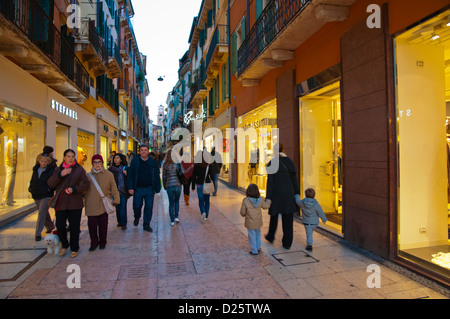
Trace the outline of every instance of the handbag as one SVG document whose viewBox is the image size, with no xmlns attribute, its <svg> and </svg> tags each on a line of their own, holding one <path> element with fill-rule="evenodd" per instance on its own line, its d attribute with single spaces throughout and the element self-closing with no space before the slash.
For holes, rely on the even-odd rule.
<svg viewBox="0 0 450 319">
<path fill-rule="evenodd" d="M 176 173 L 179 180 L 182 185 L 188 184 L 189 181 L 188 180 L 184 174 L 181 169 L 180 164 L 177 164 L 177 166 Z"/>
<path fill-rule="evenodd" d="M 94 176 L 89 172 L 89 174 L 102 199 L 105 210 L 108 214 L 111 214 L 116 213 L 116 208 L 113 204 L 113 200 L 105 196 L 97 182 Z"/>
<path fill-rule="evenodd" d="M 69 176 L 67 176 L 65 181 L 63 185 L 61 187 L 57 188 L 56 193 L 53 195 L 48 203 L 48 207 L 50 208 L 54 208 L 55 210 L 56 211 L 59 205 L 59 203 L 62 198 L 63 197 L 59 198 L 62 193 L 63 196 L 62 192 L 66 185 L 68 184 Z"/>
<path fill-rule="evenodd" d="M 214 191 L 214 185 L 212 181 L 210 179 L 210 182 L 206 182 L 206 179 L 208 175 L 209 166 L 208 164 L 205 174 L 205 178 L 203 186 L 203 194 L 209 195 L 213 193 Z"/>
</svg>

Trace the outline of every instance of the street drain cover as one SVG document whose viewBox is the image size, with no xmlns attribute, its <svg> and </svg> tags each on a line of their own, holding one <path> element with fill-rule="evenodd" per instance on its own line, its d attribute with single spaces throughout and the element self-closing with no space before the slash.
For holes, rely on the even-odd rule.
<svg viewBox="0 0 450 319">
<path fill-rule="evenodd" d="M 291 266 L 305 264 L 318 262 L 318 260 L 302 251 L 296 251 L 294 252 L 280 253 L 276 254 L 272 254 L 273 257 L 284 266 Z"/>
<path fill-rule="evenodd" d="M 36 248 L 34 249 L 6 249 L 0 250 L 0 282 L 15 281 L 24 273 L 41 259 L 46 253 L 46 248 Z"/>
</svg>

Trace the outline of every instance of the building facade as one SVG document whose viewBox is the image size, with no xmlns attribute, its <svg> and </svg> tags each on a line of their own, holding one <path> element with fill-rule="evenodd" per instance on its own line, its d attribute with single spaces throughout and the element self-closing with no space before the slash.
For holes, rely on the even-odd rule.
<svg viewBox="0 0 450 319">
<path fill-rule="evenodd" d="M 76 150 L 77 160 L 88 172 L 91 168 L 90 158 L 98 152 L 108 159 L 111 151 L 126 151 L 128 131 L 134 136 L 145 135 L 141 127 L 133 127 L 136 131 L 129 131 L 127 114 L 133 114 L 135 106 L 119 102 L 119 87 L 125 73 L 119 49 L 124 27 L 121 21 L 121 10 L 126 1 L 103 1 L 75 3 L 75 16 L 65 0 L 28 0 L 24 1 L 3 1 L 0 5 L 0 147 L 2 156 L 0 162 L 0 222 L 19 216 L 35 208 L 28 190 L 28 184 L 36 158 L 46 144 L 54 147 L 54 156 L 61 164 L 64 151 L 69 148 Z M 148 92 L 144 72 L 137 84 L 143 88 L 138 98 L 144 114 L 138 121 L 146 122 L 144 97 Z M 145 59 L 140 53 L 135 62 L 141 70 L 145 70 Z"/>
<path fill-rule="evenodd" d="M 409 267 L 445 285 L 450 283 L 448 260 L 449 230 L 448 152 L 449 60 L 450 9 L 447 1 L 326 1 L 304 0 L 252 1 L 230 2 L 231 105 L 236 108 L 237 128 L 278 128 L 278 136 L 272 136 L 267 146 L 278 141 L 284 145 L 285 153 L 295 161 L 302 193 L 306 188 L 314 187 L 319 201 L 326 212 L 329 222 L 321 227 L 383 257 Z M 257 161 L 257 167 L 252 167 L 251 163 L 237 164 L 237 186 L 244 189 L 251 181 L 264 188 L 266 175 L 264 164 Z M 264 145 L 257 152 L 268 152 L 271 148 Z M 247 151 L 255 150 L 255 146 L 249 145 Z"/>
</svg>

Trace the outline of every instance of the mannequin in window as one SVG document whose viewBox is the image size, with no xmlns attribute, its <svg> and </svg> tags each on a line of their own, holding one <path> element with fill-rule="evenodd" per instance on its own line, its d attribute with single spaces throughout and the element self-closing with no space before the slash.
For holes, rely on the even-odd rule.
<svg viewBox="0 0 450 319">
<path fill-rule="evenodd" d="M 17 163 L 17 153 L 18 147 L 17 134 L 13 131 L 8 132 L 8 140 L 5 146 L 5 159 L 4 157 L 5 162 L 6 178 L 3 197 L 3 203 L 9 206 L 13 206 L 14 202 L 13 193 L 15 184 L 15 180 Z"/>
</svg>

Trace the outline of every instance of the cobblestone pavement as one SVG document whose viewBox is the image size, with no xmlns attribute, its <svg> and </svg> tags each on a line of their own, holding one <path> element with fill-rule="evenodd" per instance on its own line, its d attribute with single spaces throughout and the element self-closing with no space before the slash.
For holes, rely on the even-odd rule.
<svg viewBox="0 0 450 319">
<path fill-rule="evenodd" d="M 440 286 L 421 282 L 407 272 L 396 270 L 378 263 L 368 255 L 319 233 L 314 234 L 314 252 L 305 252 L 304 226 L 296 220 L 294 227 L 294 243 L 289 251 L 281 247 L 281 222 L 273 244 L 269 244 L 262 237 L 262 252 L 256 256 L 251 255 L 243 218 L 238 214 L 243 194 L 220 183 L 219 195 L 211 198 L 211 209 L 208 221 L 201 223 L 196 192 L 192 192 L 189 207 L 180 198 L 180 223 L 170 226 L 167 196 L 164 190 L 156 201 L 151 225 L 154 231 L 149 233 L 142 230 L 142 218 L 138 227 L 133 226 L 132 200 L 128 200 L 128 227 L 125 231 L 118 227 L 115 215 L 109 216 L 108 242 L 105 250 L 88 251 L 90 242 L 86 216 L 82 219 L 79 256 L 70 259 L 70 249 L 63 258 L 45 254 L 45 241 L 34 242 L 34 230 L 37 212 L 0 229 L 0 298 L 91 299 L 97 298 L 112 299 L 200 299 L 204 298 L 249 299 L 413 299 L 417 298 L 448 299 L 450 292 Z M 381 288 L 368 288 L 367 279 L 372 273 L 367 272 L 368 265 L 380 265 Z M 69 288 L 66 281 L 73 273 L 66 271 L 71 264 L 79 266 L 81 277 L 81 288 Z M 262 229 L 262 236 L 267 232 L 268 216 L 264 211 L 264 225 Z"/>
</svg>

